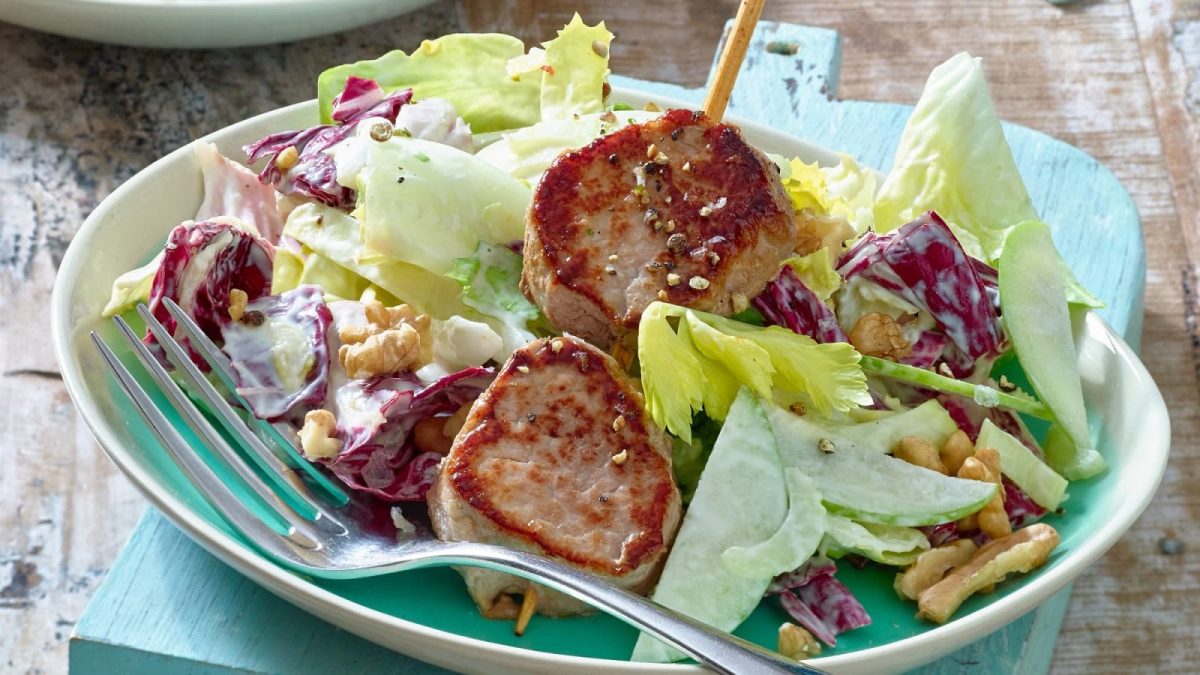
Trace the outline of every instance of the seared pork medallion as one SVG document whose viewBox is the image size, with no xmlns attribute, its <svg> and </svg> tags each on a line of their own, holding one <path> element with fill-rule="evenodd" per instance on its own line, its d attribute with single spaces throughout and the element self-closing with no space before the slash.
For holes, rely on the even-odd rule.
<svg viewBox="0 0 1200 675">
<path fill-rule="evenodd" d="M 545 173 L 535 191 L 526 222 L 522 288 L 555 326 L 605 348 L 637 326 L 644 308 L 656 299 L 725 315 L 740 311 L 775 275 L 795 244 L 796 232 L 792 206 L 780 180 L 776 165 L 744 141 L 736 127 L 714 122 L 697 111 L 671 110 L 655 120 L 622 128 L 580 149 L 562 154 Z"/>
<path fill-rule="evenodd" d="M 489 388 L 476 401 L 436 477 L 428 498 L 433 526 L 438 538 L 493 543 L 547 555 L 598 575 L 619 586 L 644 594 L 653 586 L 680 519 L 681 501 L 671 473 L 670 440 L 644 413 L 641 395 L 611 357 L 581 340 L 566 336 L 532 342 L 513 354 Z M 477 568 L 462 568 L 470 594 L 485 614 L 496 617 L 515 616 L 516 606 L 506 594 L 524 594 L 530 583 L 509 574 Z M 537 611 L 551 616 L 589 612 L 589 607 L 558 592 L 538 588 Z"/>
</svg>

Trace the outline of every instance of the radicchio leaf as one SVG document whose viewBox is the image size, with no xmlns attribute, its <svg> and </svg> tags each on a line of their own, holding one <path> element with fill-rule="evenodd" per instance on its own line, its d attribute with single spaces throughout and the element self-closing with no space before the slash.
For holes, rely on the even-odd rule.
<svg viewBox="0 0 1200 675">
<path fill-rule="evenodd" d="M 997 298 L 994 270 L 967 255 L 946 224 L 936 213 L 930 211 L 888 235 L 880 236 L 870 233 L 843 255 L 838 265 L 838 272 L 848 280 L 859 276 L 897 294 L 914 305 L 928 312 L 953 344 L 968 357 L 967 362 L 998 353 L 1004 341 L 995 306 Z M 960 359 L 947 360 L 953 371 Z M 969 374 L 955 371 L 956 377 Z"/>
<path fill-rule="evenodd" d="M 767 594 L 778 594 L 783 607 L 794 620 L 831 648 L 836 645 L 836 635 L 857 628 L 871 624 L 871 620 L 865 609 L 846 586 L 835 579 L 837 565 L 823 556 L 815 556 L 796 570 L 777 577 L 768 588 Z"/>
<path fill-rule="evenodd" d="M 247 304 L 240 321 L 227 323 L 223 328 L 224 350 L 232 360 L 240 394 L 245 398 L 258 418 L 275 421 L 292 412 L 302 412 L 322 404 L 327 396 L 330 357 L 327 337 L 332 318 L 319 287 L 306 285 L 276 296 L 265 296 Z"/>
<path fill-rule="evenodd" d="M 325 151 L 338 142 L 352 135 L 359 121 L 369 118 L 383 118 L 394 123 L 401 108 L 412 99 L 412 90 L 399 90 L 386 95 L 375 81 L 351 76 L 335 102 L 333 116 L 337 124 L 316 126 L 305 129 L 271 134 L 243 148 L 250 164 L 269 157 L 258 179 L 266 184 L 274 184 L 283 193 L 297 193 L 328 205 L 343 208 L 353 207 L 355 199 L 354 191 L 337 183 L 337 172 L 332 156 Z M 298 154 L 297 163 L 285 172 L 277 166 L 279 154 L 291 146 Z"/>
<path fill-rule="evenodd" d="M 252 301 L 269 294 L 274 251 L 265 240 L 225 222 L 192 222 L 188 221 L 173 229 L 164 248 L 163 260 L 153 280 L 148 303 L 149 311 L 175 336 L 176 323 L 163 304 L 163 298 L 170 298 L 192 317 L 207 336 L 217 342 L 221 340 L 221 325 L 227 322 L 231 290 L 240 289 Z M 207 363 L 196 354 L 192 359 L 207 371 Z M 153 335 L 147 334 L 146 344 L 154 344 Z"/>
<path fill-rule="evenodd" d="M 1004 477 L 1003 486 L 1005 491 L 1004 502 L 1005 510 L 1013 530 L 1021 528 L 1038 520 L 1045 514 L 1046 510 L 1035 502 L 1022 490 L 1008 479 Z"/>
<path fill-rule="evenodd" d="M 848 342 L 848 338 L 830 307 L 808 288 L 789 265 L 784 265 L 776 279 L 767 284 L 763 292 L 753 299 L 752 304 L 763 316 L 766 325 L 779 325 L 823 343 L 836 342 Z"/>
<path fill-rule="evenodd" d="M 343 448 L 337 457 L 325 464 L 350 487 L 389 501 L 419 501 L 424 499 L 433 478 L 434 468 L 441 457 L 433 453 L 418 453 L 408 438 L 413 427 L 423 418 L 453 413 L 466 403 L 478 397 L 494 377 L 494 369 L 475 367 L 456 372 L 424 387 L 412 376 L 375 378 L 371 380 L 353 380 L 339 388 L 334 395 L 338 428 L 335 435 L 343 441 Z"/>
</svg>

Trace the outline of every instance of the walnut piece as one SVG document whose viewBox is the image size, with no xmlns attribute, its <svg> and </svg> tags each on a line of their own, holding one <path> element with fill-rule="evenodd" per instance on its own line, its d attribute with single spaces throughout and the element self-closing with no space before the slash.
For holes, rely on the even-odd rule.
<svg viewBox="0 0 1200 675">
<path fill-rule="evenodd" d="M 940 581 L 948 571 L 965 563 L 975 554 L 977 547 L 971 539 L 960 539 L 922 553 L 905 571 L 895 576 L 894 587 L 898 594 L 911 600 L 916 600 L 923 591 Z"/>
<path fill-rule="evenodd" d="M 819 214 L 809 208 L 804 208 L 795 213 L 795 219 L 797 230 L 797 238 L 794 250 L 797 255 L 808 255 L 824 247 L 834 259 L 840 252 L 842 243 L 854 235 L 854 230 L 845 219 L 839 217 Z"/>
<path fill-rule="evenodd" d="M 305 456 L 311 460 L 335 458 L 342 448 L 342 442 L 332 437 L 336 427 L 336 419 L 330 411 L 322 409 L 309 411 L 305 417 L 304 423 L 299 433 L 301 447 Z"/>
<path fill-rule="evenodd" d="M 992 541 L 980 548 L 968 562 L 952 571 L 942 580 L 921 593 L 918 600 L 918 617 L 944 624 L 964 601 L 977 591 L 1002 581 L 1011 573 L 1026 573 L 1044 564 L 1061 539 L 1053 527 L 1044 523 L 1035 523 L 1019 530 L 1006 537 Z"/>
<path fill-rule="evenodd" d="M 396 328 L 382 331 L 366 338 L 362 343 L 344 344 L 339 349 L 339 360 L 350 378 L 355 379 L 400 373 L 419 363 L 421 359 L 421 337 L 415 328 L 403 322 Z"/>
<path fill-rule="evenodd" d="M 239 322 L 243 315 L 248 301 L 248 296 L 246 292 L 235 288 L 230 290 L 229 297 L 228 314 L 232 322 Z"/>
<path fill-rule="evenodd" d="M 899 326 L 891 316 L 884 314 L 871 312 L 861 316 L 849 333 L 849 341 L 862 354 L 896 361 L 911 354 L 911 345 L 903 338 Z"/>
<path fill-rule="evenodd" d="M 968 435 L 963 430 L 958 429 L 947 439 L 941 451 L 940 458 L 945 466 L 949 475 L 957 475 L 965 459 L 975 454 L 975 448 Z"/>
<path fill-rule="evenodd" d="M 920 437 L 910 436 L 901 438 L 893 452 L 894 457 L 910 463 L 948 476 L 947 468 L 943 465 L 936 447 L 929 441 Z"/>
<path fill-rule="evenodd" d="M 364 314 L 367 321 L 365 325 L 345 325 L 338 328 L 338 336 L 343 344 L 356 344 L 364 342 L 372 336 L 407 325 L 416 330 L 421 339 L 421 352 L 420 364 L 425 364 L 432 360 L 432 340 L 430 336 L 431 319 L 428 315 L 420 314 L 409 305 L 403 304 L 392 307 L 386 307 L 377 300 L 371 300 L 364 303 Z"/>
<path fill-rule="evenodd" d="M 1004 506 L 1004 490 L 999 488 L 993 498 L 978 512 L 960 521 L 960 527 L 965 530 L 978 528 L 991 539 L 998 539 L 1009 535 L 1012 531 Z M 991 448 L 982 448 L 976 452 L 975 456 L 966 459 L 957 474 L 959 478 L 991 482 L 1001 487 L 1001 477 L 998 452 Z"/>
<path fill-rule="evenodd" d="M 795 624 L 788 622 L 782 624 L 778 630 L 778 637 L 777 652 L 786 657 L 799 661 L 818 656 L 821 652 L 821 645 L 809 631 Z"/>
</svg>

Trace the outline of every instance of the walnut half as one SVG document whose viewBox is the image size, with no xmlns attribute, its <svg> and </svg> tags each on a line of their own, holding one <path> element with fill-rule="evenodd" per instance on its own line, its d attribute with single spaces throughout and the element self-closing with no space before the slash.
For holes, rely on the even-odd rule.
<svg viewBox="0 0 1200 675">
<path fill-rule="evenodd" d="M 788 658 L 800 661 L 815 657 L 820 655 L 822 648 L 820 644 L 809 631 L 793 623 L 788 622 L 782 624 L 778 630 L 777 652 Z"/>
<path fill-rule="evenodd" d="M 861 316 L 850 331 L 848 336 L 851 343 L 861 354 L 896 361 L 911 354 L 911 345 L 904 339 L 899 326 L 891 316 L 874 312 L 870 312 Z"/>
<path fill-rule="evenodd" d="M 944 624 L 969 596 L 987 587 L 1000 582 L 1013 573 L 1026 573 L 1044 564 L 1061 539 L 1053 527 L 1044 523 L 1035 523 L 1019 530 L 1006 537 L 992 541 L 985 545 L 965 564 L 953 570 L 942 580 L 921 593 L 918 600 L 918 617 Z"/>
<path fill-rule="evenodd" d="M 338 356 L 349 377 L 355 379 L 399 373 L 419 363 L 421 359 L 421 342 L 420 335 L 411 325 L 401 323 L 397 328 L 387 330 L 371 335 L 361 342 L 353 344 L 344 344 L 339 348 Z"/>
<path fill-rule="evenodd" d="M 898 594 L 911 600 L 916 600 L 922 592 L 939 582 L 948 571 L 965 563 L 975 554 L 977 547 L 971 539 L 960 539 L 924 552 L 902 573 L 896 575 L 894 587 Z"/>
</svg>

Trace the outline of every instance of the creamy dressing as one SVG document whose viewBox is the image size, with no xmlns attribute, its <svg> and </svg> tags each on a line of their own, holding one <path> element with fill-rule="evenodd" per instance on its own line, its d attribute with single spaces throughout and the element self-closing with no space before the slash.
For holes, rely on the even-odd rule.
<svg viewBox="0 0 1200 675">
<path fill-rule="evenodd" d="M 217 256 L 233 239 L 232 232 L 224 230 L 211 239 L 208 244 L 200 249 L 186 265 L 180 281 L 178 298 L 180 307 L 190 314 L 194 303 L 193 301 L 199 288 L 204 281 Z"/>
</svg>

